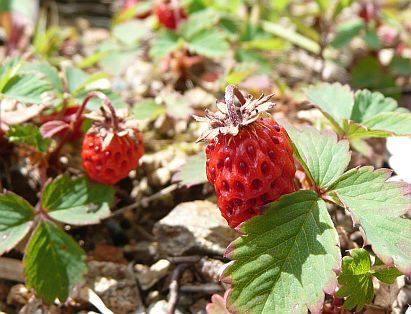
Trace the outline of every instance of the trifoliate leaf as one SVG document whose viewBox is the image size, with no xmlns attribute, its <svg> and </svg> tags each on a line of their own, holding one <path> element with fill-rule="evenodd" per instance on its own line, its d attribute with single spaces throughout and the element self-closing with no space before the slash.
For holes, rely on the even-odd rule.
<svg viewBox="0 0 411 314">
<path fill-rule="evenodd" d="M 186 163 L 177 171 L 173 178 L 173 181 L 180 182 L 181 185 L 190 187 L 191 186 L 207 182 L 207 178 L 205 170 L 206 156 L 203 151 L 187 159 Z"/>
<path fill-rule="evenodd" d="M 369 254 L 366 250 L 361 248 L 362 249 L 355 249 L 351 251 L 351 256 L 346 256 L 343 258 L 342 271 L 338 277 L 338 281 L 341 286 L 341 288 L 337 291 L 336 296 L 342 298 L 347 297 L 343 305 L 347 309 L 351 309 L 355 307 L 357 312 L 361 311 L 365 304 L 371 303 L 374 297 L 374 290 L 372 276 L 374 276 L 384 282 L 392 284 L 401 273 L 395 267 L 385 267 L 377 258 L 374 266 L 371 266 L 371 259 Z"/>
<path fill-rule="evenodd" d="M 37 150 L 41 152 L 46 152 L 49 145 L 51 141 L 48 139 L 43 138 L 40 132 L 39 128 L 33 125 L 25 124 L 16 124 L 11 127 L 7 134 L 9 141 L 21 144 L 26 144 L 32 146 Z"/>
<path fill-rule="evenodd" d="M 18 244 L 26 235 L 28 232 L 32 223 L 33 215 L 33 208 L 27 201 L 17 195 L 7 192 L 0 195 L 0 255 L 8 251 Z"/>
<path fill-rule="evenodd" d="M 80 284 L 87 269 L 85 262 L 85 253 L 77 243 L 68 235 L 53 223 L 48 221 L 42 221 L 38 225 L 27 246 L 24 258 L 24 274 L 27 286 L 35 289 L 36 293 L 47 303 L 52 303 L 57 297 L 62 303 L 66 300 L 75 285 Z"/>
<path fill-rule="evenodd" d="M 111 186 L 95 183 L 90 181 L 84 177 L 72 179 L 65 174 L 47 185 L 44 191 L 42 201 L 42 207 L 47 210 L 51 217 L 59 221 L 70 224 L 77 225 L 94 224 L 100 222 L 101 219 L 107 218 L 110 214 L 110 206 L 114 197 L 114 190 Z"/>
<path fill-rule="evenodd" d="M 351 256 L 344 256 L 342 264 L 342 271 L 338 277 L 338 281 L 341 286 L 336 295 L 337 297 L 342 298 L 347 297 L 344 303 L 344 308 L 349 309 L 356 307 L 356 311 L 361 311 L 364 305 L 372 302 L 374 295 L 374 290 L 371 271 L 371 260 L 367 251 L 363 249 L 355 249 L 351 252 Z"/>
<path fill-rule="evenodd" d="M 196 34 L 190 38 L 187 44 L 188 49 L 193 52 L 210 58 L 224 56 L 228 51 L 229 47 L 228 43 L 224 38 L 222 34 L 215 30 L 211 29 L 209 30 L 203 31 Z"/>
<path fill-rule="evenodd" d="M 321 133 L 313 127 L 308 127 L 304 128 L 300 131 L 296 129 L 289 124 L 281 121 L 281 124 L 285 127 L 294 147 L 294 153 L 301 163 L 304 169 L 311 177 L 319 188 L 326 188 L 338 178 L 344 171 L 348 165 L 350 160 L 349 146 L 348 141 L 344 140 L 338 141 L 335 133 L 331 132 L 327 132 Z"/>
<path fill-rule="evenodd" d="M 354 169 L 348 171 L 342 176 L 330 187 L 328 194 L 336 198 L 352 213 L 354 222 L 360 225 L 364 232 L 367 243 L 371 244 L 373 250 L 376 254 L 385 264 L 394 265 L 401 271 L 405 273 L 411 273 L 411 220 L 399 217 L 408 211 L 411 206 L 411 197 L 406 195 L 409 188 L 404 183 L 396 182 L 385 182 L 390 176 L 390 172 L 386 169 L 380 169 L 374 171 L 372 167 L 362 167 Z"/>
<path fill-rule="evenodd" d="M 337 129 L 342 127 L 342 119 L 349 119 L 351 116 L 352 109 L 354 105 L 354 99 L 353 94 L 348 86 L 337 83 L 330 84 L 328 83 L 321 83 L 314 86 L 310 87 L 304 91 L 307 98 L 314 104 L 320 108 L 323 113 Z"/>
<path fill-rule="evenodd" d="M 230 245 L 225 255 L 235 261 L 225 271 L 223 275 L 225 281 L 231 284 L 232 289 L 228 297 L 227 305 L 235 313 L 264 314 L 279 313 L 307 313 L 308 308 L 311 312 L 319 312 L 324 301 L 324 291 L 332 294 L 336 285 L 336 277 L 333 269 L 339 268 L 341 255 L 338 246 L 338 236 L 324 202 L 312 191 L 303 190 L 283 196 L 279 201 L 273 202 L 263 215 L 257 216 L 243 224 L 240 229 L 244 234 Z"/>
</svg>

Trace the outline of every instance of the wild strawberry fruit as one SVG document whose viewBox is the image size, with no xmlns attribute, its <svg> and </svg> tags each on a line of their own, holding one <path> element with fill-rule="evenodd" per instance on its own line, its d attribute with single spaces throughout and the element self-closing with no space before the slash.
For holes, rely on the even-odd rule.
<svg viewBox="0 0 411 314">
<path fill-rule="evenodd" d="M 170 3 L 165 3 L 163 2 L 155 7 L 155 13 L 157 17 L 160 24 L 166 28 L 170 30 L 176 30 L 178 25 L 180 21 L 186 19 L 187 17 L 184 11 L 181 7 L 175 7 Z"/>
<path fill-rule="evenodd" d="M 87 116 L 95 120 L 92 126 L 84 138 L 81 155 L 83 160 L 83 166 L 90 178 L 97 182 L 105 184 L 115 184 L 120 180 L 128 176 L 130 171 L 137 168 L 139 160 L 144 152 L 142 133 L 136 127 L 135 120 L 117 117 L 113 109 L 112 115 L 109 119 L 103 110 L 104 115 L 92 114 Z"/>
<path fill-rule="evenodd" d="M 219 111 L 214 113 L 206 111 L 206 117 L 194 117 L 199 121 L 208 123 L 210 128 L 200 136 L 199 141 L 209 141 L 206 150 L 206 171 L 208 180 L 214 187 L 218 200 L 220 211 L 231 227 L 235 227 L 244 221 L 260 213 L 261 206 L 276 200 L 281 196 L 295 191 L 294 178 L 296 170 L 293 158 L 293 150 L 284 128 L 271 118 L 262 117 L 263 113 L 275 105 L 268 102 L 272 95 L 255 99 L 251 96 L 244 97 L 239 90 L 232 86 L 226 88 L 225 103 L 221 102 L 217 104 Z M 242 105 L 238 107 L 234 103 L 234 93 Z"/>
</svg>

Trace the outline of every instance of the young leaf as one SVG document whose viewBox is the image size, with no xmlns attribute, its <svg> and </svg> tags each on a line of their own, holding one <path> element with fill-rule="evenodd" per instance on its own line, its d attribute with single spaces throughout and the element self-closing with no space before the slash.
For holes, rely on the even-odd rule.
<svg viewBox="0 0 411 314">
<path fill-rule="evenodd" d="M 306 97 L 314 104 L 320 108 L 323 113 L 337 129 L 341 129 L 343 119 L 350 119 L 352 110 L 354 103 L 354 99 L 353 94 L 348 86 L 337 83 L 332 84 L 328 83 L 320 83 L 305 90 Z"/>
<path fill-rule="evenodd" d="M 114 197 L 114 190 L 111 186 L 95 183 L 90 181 L 84 177 L 73 179 L 66 175 L 58 178 L 51 183 L 47 185 L 44 191 L 42 201 L 42 207 L 47 210 L 50 216 L 57 220 L 68 224 L 79 225 L 94 224 L 99 222 L 110 215 L 110 206 Z"/>
<path fill-rule="evenodd" d="M 180 168 L 174 176 L 173 179 L 174 182 L 180 182 L 181 185 L 189 187 L 195 185 L 207 182 L 207 178 L 205 170 L 206 156 L 203 151 L 187 159 L 186 163 Z"/>
<path fill-rule="evenodd" d="M 222 35 L 222 34 L 215 30 L 211 29 L 209 30 L 200 32 L 190 38 L 189 42 L 186 44 L 189 50 L 196 53 L 210 58 L 223 56 L 228 52 L 229 46 L 227 42 Z"/>
<path fill-rule="evenodd" d="M 85 261 L 85 253 L 77 243 L 68 235 L 53 223 L 48 221 L 42 221 L 38 225 L 27 246 L 24 258 L 24 273 L 27 286 L 35 289 L 36 293 L 47 303 L 52 303 L 57 297 L 62 303 L 66 300 L 73 288 L 82 281 L 87 268 Z"/>
<path fill-rule="evenodd" d="M 7 134 L 9 141 L 22 144 L 26 144 L 32 146 L 36 149 L 41 152 L 46 152 L 48 147 L 50 144 L 50 140 L 43 138 L 40 132 L 39 128 L 33 125 L 25 124 L 24 125 L 20 124 L 16 124 L 11 127 Z"/>
<path fill-rule="evenodd" d="M 352 214 L 354 222 L 360 225 L 364 232 L 367 243 L 371 244 L 373 250 L 376 254 L 385 264 L 394 265 L 401 271 L 405 273 L 411 273 L 411 220 L 399 217 L 409 210 L 411 203 L 411 196 L 405 195 L 408 189 L 403 183 L 397 182 L 385 182 L 390 176 L 390 172 L 385 169 L 381 169 L 373 171 L 373 167 L 363 167 L 349 170 L 334 183 L 329 189 L 329 195 L 338 199 Z"/>
<path fill-rule="evenodd" d="M 346 256 L 343 258 L 342 271 L 338 277 L 338 281 L 342 287 L 337 291 L 336 296 L 340 298 L 348 297 L 345 301 L 343 306 L 347 309 L 351 309 L 355 307 L 357 312 L 361 311 L 365 304 L 372 302 L 374 295 L 374 290 L 372 276 L 374 276 L 383 281 L 392 284 L 397 277 L 401 275 L 396 268 L 392 267 L 388 268 L 384 266 L 381 269 L 376 263 L 372 268 L 371 263 L 371 259 L 368 252 L 364 249 L 355 249 L 351 251 L 351 256 Z"/>
<path fill-rule="evenodd" d="M 281 124 L 285 127 L 294 147 L 294 151 L 297 158 L 301 163 L 304 169 L 310 176 L 318 187 L 325 188 L 335 181 L 344 171 L 348 165 L 350 160 L 349 145 L 347 140 L 337 141 L 337 137 L 335 133 L 331 132 L 327 132 L 321 133 L 313 127 L 306 127 L 300 131 L 296 129 L 289 124 L 281 121 Z"/>
<path fill-rule="evenodd" d="M 33 103 L 37 104 L 43 102 L 42 95 L 46 92 L 51 90 L 51 85 L 47 82 L 41 79 L 35 75 L 22 75 L 18 74 L 9 79 L 5 85 L 0 91 L 0 95 L 3 95 L 15 99 L 24 103 Z"/>
<path fill-rule="evenodd" d="M 363 249 L 353 249 L 350 256 L 344 256 L 342 264 L 342 271 L 338 278 L 338 283 L 343 286 L 337 291 L 336 296 L 340 298 L 348 297 L 344 303 L 344 308 L 349 309 L 356 307 L 356 311 L 361 311 L 365 304 L 371 303 L 374 296 L 374 290 L 371 271 L 371 260 L 367 251 Z"/>
<path fill-rule="evenodd" d="M 8 192 L 0 195 L 0 256 L 15 246 L 25 237 L 29 230 L 32 223 L 33 215 L 33 208 L 27 201 L 15 194 Z"/>
<path fill-rule="evenodd" d="M 285 195 L 271 205 L 263 215 L 257 216 L 243 224 L 240 229 L 245 234 L 233 242 L 227 250 L 226 255 L 235 261 L 223 272 L 224 280 L 233 286 L 227 301 L 230 310 L 236 313 L 262 314 L 281 313 L 307 313 L 307 309 L 313 312 L 319 312 L 323 302 L 325 292 L 332 293 L 336 285 L 336 277 L 333 269 L 339 268 L 341 255 L 338 246 L 338 236 L 324 202 L 312 191 L 302 190 L 291 194 Z"/>
</svg>

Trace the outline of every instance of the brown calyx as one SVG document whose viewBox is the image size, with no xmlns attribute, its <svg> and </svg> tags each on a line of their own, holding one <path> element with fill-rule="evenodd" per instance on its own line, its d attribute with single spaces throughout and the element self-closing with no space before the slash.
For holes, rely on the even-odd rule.
<svg viewBox="0 0 411 314">
<path fill-rule="evenodd" d="M 204 117 L 194 116 L 197 121 L 208 123 L 209 128 L 201 134 L 197 141 L 197 142 L 210 140 L 220 134 L 230 134 L 234 136 L 237 135 L 241 127 L 251 124 L 255 121 L 264 113 L 275 106 L 275 104 L 269 101 L 273 94 L 266 96 L 263 94 L 256 100 L 251 94 L 244 97 L 238 88 L 232 85 L 227 85 L 225 92 L 225 102 L 217 102 L 218 111 L 212 112 L 206 109 Z M 241 106 L 237 106 L 234 101 L 234 95 L 238 100 Z"/>
</svg>

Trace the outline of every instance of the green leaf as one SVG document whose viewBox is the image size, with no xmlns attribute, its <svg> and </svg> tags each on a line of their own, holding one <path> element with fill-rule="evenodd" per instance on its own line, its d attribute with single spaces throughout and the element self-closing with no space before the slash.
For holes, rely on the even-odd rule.
<svg viewBox="0 0 411 314">
<path fill-rule="evenodd" d="M 396 268 L 392 267 L 380 266 L 381 262 L 377 258 L 374 266 L 371 266 L 371 259 L 369 253 L 363 248 L 351 250 L 351 256 L 346 256 L 343 258 L 342 271 L 338 278 L 341 288 L 337 291 L 336 296 L 340 298 L 348 297 L 343 305 L 347 310 L 356 307 L 356 313 L 362 310 L 365 304 L 371 303 L 374 297 L 374 290 L 372 276 L 374 276 L 382 281 L 386 283 L 392 284 L 401 273 Z"/>
<path fill-rule="evenodd" d="M 155 101 L 156 100 L 151 98 L 149 99 L 145 99 L 142 101 L 138 103 L 133 106 L 133 111 L 132 111 L 135 118 L 139 120 L 154 120 L 160 115 L 165 112 L 165 107 L 159 104 Z"/>
<path fill-rule="evenodd" d="M 411 75 L 411 59 L 398 56 L 394 56 L 389 65 L 390 73 L 391 71 L 394 75 L 409 76 Z"/>
<path fill-rule="evenodd" d="M 411 135 L 411 113 L 389 112 L 384 112 L 373 117 L 363 122 L 363 125 L 372 130 L 382 130 L 387 131 L 395 135 Z"/>
<path fill-rule="evenodd" d="M 17 245 L 27 234 L 32 223 L 33 215 L 33 208 L 27 201 L 15 194 L 8 192 L 0 195 L 0 256 Z"/>
<path fill-rule="evenodd" d="M 263 29 L 267 32 L 284 39 L 295 45 L 315 54 L 318 54 L 320 51 L 320 47 L 318 43 L 296 32 L 289 28 L 287 28 L 279 24 L 274 23 L 265 21 L 263 21 L 262 24 Z"/>
<path fill-rule="evenodd" d="M 87 81 L 89 79 L 89 75 L 85 72 L 77 68 L 73 67 L 67 67 L 64 74 L 65 76 L 66 81 L 68 90 L 71 94 L 75 94 Z"/>
<path fill-rule="evenodd" d="M 316 129 L 312 127 L 307 127 L 299 131 L 287 123 L 280 122 L 285 127 L 294 147 L 295 155 L 302 165 L 304 169 L 310 176 L 318 187 L 325 188 L 334 182 L 344 171 L 348 165 L 350 160 L 349 145 L 347 140 L 338 141 L 335 133 L 331 132 L 327 132 L 321 133 Z"/>
<path fill-rule="evenodd" d="M 323 113 L 335 127 L 340 128 L 342 127 L 342 119 L 350 119 L 351 114 L 354 103 L 354 99 L 353 94 L 348 86 L 349 85 L 342 85 L 338 83 L 331 84 L 327 83 L 321 83 L 314 86 L 307 88 L 304 92 L 307 98 L 314 104 L 320 108 Z"/>
<path fill-rule="evenodd" d="M 316 0 L 315 2 L 317 3 L 319 7 L 322 12 L 326 12 L 330 4 L 330 0 Z"/>
<path fill-rule="evenodd" d="M 37 61 L 38 62 L 28 63 L 23 65 L 21 69 L 22 72 L 37 72 L 42 74 L 45 78 L 57 92 L 62 93 L 64 92 L 62 81 L 61 81 L 57 70 L 48 63 L 47 62 Z"/>
<path fill-rule="evenodd" d="M 232 288 L 227 300 L 229 309 L 236 313 L 263 314 L 280 313 L 307 313 L 308 308 L 311 312 L 319 312 L 322 306 L 324 298 L 324 291 L 332 294 L 336 285 L 336 277 L 333 269 L 339 268 L 340 260 L 340 252 L 337 246 L 338 236 L 324 202 L 312 191 L 302 190 L 291 194 L 285 195 L 277 201 L 272 203 L 265 213 L 255 217 L 243 224 L 240 229 L 244 235 L 233 242 L 227 250 L 226 256 L 235 261 L 223 272 L 224 280 L 230 283 Z"/>
<path fill-rule="evenodd" d="M 27 75 L 19 74 L 10 78 L 0 92 L 2 94 L 7 97 L 15 99 L 24 103 L 42 103 L 43 101 L 42 97 L 41 97 L 43 93 L 51 90 L 51 85 L 47 82 L 41 79 L 35 75 Z"/>
<path fill-rule="evenodd" d="M 26 144 L 32 146 L 36 149 L 41 152 L 46 152 L 51 141 L 48 139 L 43 138 L 38 127 L 28 124 L 16 124 L 11 127 L 7 134 L 9 141 L 21 144 Z"/>
<path fill-rule="evenodd" d="M 355 249 L 351 251 L 351 256 L 344 256 L 342 264 L 342 271 L 338 278 L 338 282 L 343 286 L 337 291 L 336 296 L 340 298 L 347 297 L 344 303 L 344 308 L 349 309 L 356 307 L 356 312 L 362 311 L 364 305 L 372 302 L 374 295 L 374 290 L 371 271 L 371 260 L 367 251 L 363 249 Z"/>
<path fill-rule="evenodd" d="M 57 297 L 62 303 L 66 300 L 75 285 L 80 284 L 87 269 L 85 262 L 85 253 L 73 239 L 53 223 L 48 221 L 41 221 L 37 227 L 26 248 L 24 259 L 24 274 L 27 286 L 35 289 L 36 293 L 47 303 L 52 303 Z"/>
<path fill-rule="evenodd" d="M 114 75 L 118 75 L 124 72 L 128 65 L 135 59 L 137 54 L 136 50 L 133 49 L 131 50 L 122 51 L 114 50 L 105 51 L 103 56 L 100 61 L 100 65 L 105 71 Z"/>
<path fill-rule="evenodd" d="M 192 37 L 198 33 L 211 28 L 218 23 L 219 19 L 219 13 L 212 9 L 205 9 L 207 10 L 202 10 L 195 13 L 189 15 L 187 20 L 179 26 L 179 31 L 182 36 L 189 41 Z"/>
<path fill-rule="evenodd" d="M 228 52 L 229 46 L 227 42 L 224 38 L 222 34 L 215 30 L 209 29 L 211 30 L 204 31 L 197 34 L 190 38 L 190 40 L 187 44 L 188 49 L 191 51 L 204 56 L 212 58 L 215 57 L 220 57 L 224 55 Z"/>
<path fill-rule="evenodd" d="M 174 182 L 179 182 L 181 185 L 189 187 L 194 185 L 201 184 L 207 182 L 207 178 L 205 170 L 206 158 L 204 151 L 187 159 L 186 163 L 180 168 L 174 176 L 173 179 Z"/>
<path fill-rule="evenodd" d="M 357 20 L 350 21 L 345 23 L 338 27 L 336 34 L 334 38 L 331 42 L 330 45 L 335 48 L 338 49 L 342 48 L 349 44 L 361 31 L 364 27 L 364 23 L 361 19 L 357 19 Z"/>
<path fill-rule="evenodd" d="M 368 119 L 373 117 L 378 114 L 383 112 L 387 112 L 396 111 L 398 105 L 395 99 L 385 96 L 379 92 L 372 92 L 368 90 L 360 90 L 355 93 L 355 98 L 354 105 L 352 110 L 351 119 L 355 122 L 361 123 Z"/>
<path fill-rule="evenodd" d="M 339 16 L 339 15 L 346 7 L 350 6 L 353 2 L 353 0 L 338 0 L 338 1 L 335 6 L 333 14 L 333 20 L 335 20 L 335 18 Z"/>
<path fill-rule="evenodd" d="M 377 59 L 373 57 L 366 57 L 359 60 L 354 66 L 351 72 L 351 83 L 353 87 L 360 88 L 367 88 L 380 91 L 387 96 L 398 96 L 399 92 L 399 88 L 396 84 L 395 78 L 386 69 L 382 67 Z"/>
<path fill-rule="evenodd" d="M 373 274 L 376 278 L 383 282 L 388 284 L 392 284 L 394 283 L 396 278 L 402 275 L 402 273 L 398 271 L 395 267 L 388 267 L 390 268 L 385 268 L 376 270 Z"/>
<path fill-rule="evenodd" d="M 113 201 L 114 197 L 114 190 L 111 186 L 95 183 L 90 181 L 84 177 L 72 179 L 65 174 L 47 185 L 44 191 L 42 201 L 42 207 L 47 210 L 51 217 L 59 221 L 69 224 L 78 225 L 95 224 L 100 222 L 101 220 L 110 216 L 110 205 Z"/>
<path fill-rule="evenodd" d="M 371 244 L 373 250 L 380 259 L 386 264 L 390 265 L 394 264 L 399 270 L 405 273 L 411 273 L 411 220 L 399 217 L 409 210 L 411 203 L 411 197 L 406 195 L 408 187 L 404 183 L 396 182 L 385 182 L 390 176 L 390 171 L 386 169 L 381 169 L 373 171 L 373 167 L 362 167 L 349 170 L 332 185 L 327 193 L 351 212 L 354 222 L 360 225 L 364 232 L 367 243 Z"/>
<path fill-rule="evenodd" d="M 171 52 L 172 52 L 176 50 L 181 46 L 180 41 L 178 35 L 173 32 L 162 32 L 152 41 L 152 45 L 149 53 L 152 58 L 159 58 L 164 56 Z"/>
<path fill-rule="evenodd" d="M 135 45 L 148 31 L 146 24 L 144 21 L 136 19 L 138 20 L 130 20 L 120 24 L 116 25 L 112 30 L 113 36 L 126 45 L 129 46 Z"/>
<path fill-rule="evenodd" d="M 379 49 L 381 48 L 381 44 L 380 39 L 377 34 L 375 29 L 370 29 L 365 33 L 364 40 L 366 44 L 366 45 L 372 49 Z"/>
</svg>

